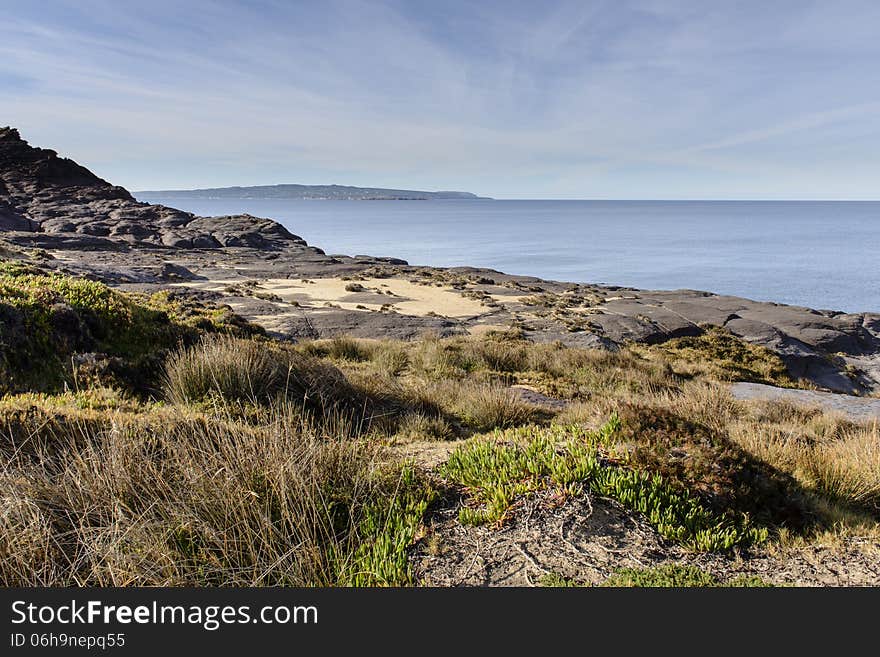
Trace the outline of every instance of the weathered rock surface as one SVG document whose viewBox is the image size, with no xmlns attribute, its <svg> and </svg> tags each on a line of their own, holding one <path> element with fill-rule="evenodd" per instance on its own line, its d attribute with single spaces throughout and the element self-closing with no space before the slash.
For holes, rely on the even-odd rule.
<svg viewBox="0 0 880 657">
<path fill-rule="evenodd" d="M 793 377 L 807 379 L 822 387 L 839 392 L 856 393 L 876 389 L 880 384 L 880 378 L 874 374 L 875 360 L 880 353 L 880 322 L 875 314 L 846 314 L 764 302 L 689 290 L 637 292 L 638 299 L 608 302 L 604 307 L 613 314 L 596 319 L 612 338 L 651 342 L 661 341 L 700 330 L 699 326 L 708 324 L 720 326 L 748 342 L 767 347 L 781 356 Z M 636 326 L 633 317 L 643 318 Z"/>
<path fill-rule="evenodd" d="M 16 129 L 0 127 L 0 231 L 21 231 L 63 236 L 69 244 L 81 236 L 81 244 L 91 246 L 102 243 L 89 238 L 106 238 L 136 244 L 140 243 L 177 248 L 213 249 L 224 247 L 276 248 L 289 243 L 306 244 L 301 238 L 293 235 L 277 222 L 245 215 L 206 218 L 163 206 L 138 202 L 124 189 L 106 182 L 71 160 L 59 157 L 55 151 L 32 147 L 21 138 Z"/>
<path fill-rule="evenodd" d="M 760 400 L 783 401 L 807 407 L 818 407 L 826 411 L 839 413 L 856 422 L 863 422 L 880 421 L 880 399 L 856 397 L 836 394 L 822 391 L 787 389 L 754 383 L 739 382 L 731 385 L 731 392 L 735 398 L 743 400 Z"/>
</svg>

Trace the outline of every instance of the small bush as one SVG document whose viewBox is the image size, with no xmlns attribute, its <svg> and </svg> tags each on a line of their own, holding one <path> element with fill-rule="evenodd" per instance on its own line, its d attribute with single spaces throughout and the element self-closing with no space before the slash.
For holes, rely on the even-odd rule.
<svg viewBox="0 0 880 657">
<path fill-rule="evenodd" d="M 453 430 L 447 421 L 438 415 L 430 415 L 417 411 L 411 411 L 400 416 L 396 429 L 397 436 L 407 440 L 447 440 L 453 437 Z"/>
<path fill-rule="evenodd" d="M 488 431 L 496 428 L 501 429 L 522 425 L 542 420 L 546 413 L 539 407 L 525 401 L 511 389 L 497 384 L 467 384 L 459 387 L 459 396 L 455 403 L 456 414 L 469 426 L 478 431 Z"/>
<path fill-rule="evenodd" d="M 332 358 L 338 360 L 356 361 L 357 362 L 366 361 L 370 359 L 370 351 L 361 343 L 356 340 L 349 337 L 342 336 L 332 338 L 327 345 L 327 355 Z"/>
<path fill-rule="evenodd" d="M 797 387 L 796 383 L 789 374 L 787 368 L 779 356 L 767 348 L 747 343 L 721 327 L 709 327 L 701 336 L 676 338 L 658 345 L 648 346 L 640 346 L 638 350 L 647 354 L 658 354 L 671 362 L 676 369 L 690 370 L 690 374 L 699 372 L 718 380 L 755 382 L 785 387 Z"/>
<path fill-rule="evenodd" d="M 373 359 L 377 366 L 385 373 L 392 376 L 398 376 L 406 370 L 410 362 L 407 352 L 404 348 L 392 346 L 384 346 L 375 352 Z"/>
<path fill-rule="evenodd" d="M 228 402 L 243 402 L 259 405 L 285 400 L 324 411 L 350 400 L 354 395 L 343 375 L 333 367 L 295 351 L 274 347 L 265 342 L 233 338 L 228 336 L 209 336 L 202 339 L 196 346 L 179 350 L 170 356 L 166 364 L 166 377 L 165 388 L 168 399 L 175 403 L 185 404 L 219 398 Z"/>
<path fill-rule="evenodd" d="M 503 372 L 517 372 L 525 370 L 528 365 L 528 351 L 522 344 L 510 341 L 485 340 L 484 341 L 471 343 L 470 347 L 474 356 L 482 365 L 488 369 Z"/>
<path fill-rule="evenodd" d="M 617 436 L 619 448 L 635 466 L 662 476 L 680 489 L 694 491 L 709 505 L 718 512 L 729 510 L 745 513 L 767 526 L 783 526 L 795 530 L 803 530 L 813 521 L 803 489 L 791 476 L 752 456 L 733 441 L 726 433 L 715 431 L 689 418 L 662 408 L 623 403 L 616 406 L 623 426 Z"/>
<path fill-rule="evenodd" d="M 459 344 L 430 337 L 419 342 L 412 351 L 411 364 L 418 373 L 431 380 L 461 379 L 466 377 L 476 367 L 476 363 L 463 354 Z"/>
</svg>

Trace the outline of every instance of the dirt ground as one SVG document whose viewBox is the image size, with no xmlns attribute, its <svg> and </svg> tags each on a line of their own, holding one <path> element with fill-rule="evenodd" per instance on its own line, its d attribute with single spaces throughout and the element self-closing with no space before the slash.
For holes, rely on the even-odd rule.
<svg viewBox="0 0 880 657">
<path fill-rule="evenodd" d="M 428 532 L 415 547 L 412 560 L 417 581 L 424 586 L 538 586 L 543 575 L 555 573 L 585 585 L 598 585 L 620 568 L 650 567 L 670 563 L 697 565 L 722 580 L 755 575 L 775 585 L 816 586 L 880 586 L 880 542 L 857 538 L 845 539 L 838 545 L 769 550 L 763 549 L 724 556 L 693 554 L 669 543 L 639 517 L 628 512 L 611 500 L 586 495 L 561 506 L 547 496 L 535 498 L 519 507 L 513 522 L 501 528 L 463 526 L 457 521 L 458 500 L 448 500 L 429 519 Z"/>
</svg>

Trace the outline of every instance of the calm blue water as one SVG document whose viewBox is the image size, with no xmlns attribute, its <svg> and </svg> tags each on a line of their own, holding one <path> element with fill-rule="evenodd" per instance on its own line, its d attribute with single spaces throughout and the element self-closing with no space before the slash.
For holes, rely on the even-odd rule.
<svg viewBox="0 0 880 657">
<path fill-rule="evenodd" d="M 582 201 L 292 201 L 241 199 L 174 200 L 150 196 L 142 199 L 206 215 L 244 213 L 273 218 L 327 253 L 385 255 L 403 258 L 414 264 L 442 266 L 470 265 L 557 280 L 605 283 L 649 289 L 691 288 L 798 305 L 848 311 L 880 311 L 880 202 L 724 202 Z"/>
</svg>

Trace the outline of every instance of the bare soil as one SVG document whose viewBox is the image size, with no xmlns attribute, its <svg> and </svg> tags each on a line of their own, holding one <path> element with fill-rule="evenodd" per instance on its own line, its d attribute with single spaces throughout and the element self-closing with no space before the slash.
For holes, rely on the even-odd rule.
<svg viewBox="0 0 880 657">
<path fill-rule="evenodd" d="M 411 557 L 417 581 L 424 586 L 538 586 L 542 576 L 552 573 L 563 576 L 583 585 L 598 585 L 618 569 L 648 567 L 671 563 L 696 565 L 725 581 L 742 576 L 759 576 L 766 582 L 778 585 L 813 586 L 880 586 L 880 541 L 862 538 L 848 538 L 836 545 L 793 548 L 761 549 L 724 555 L 693 554 L 669 543 L 638 515 L 629 513 L 614 501 L 589 495 L 562 504 L 545 494 L 520 505 L 513 521 L 501 527 L 463 526 L 457 519 L 459 500 L 449 500 L 429 517 L 426 535 L 416 544 Z"/>
</svg>

